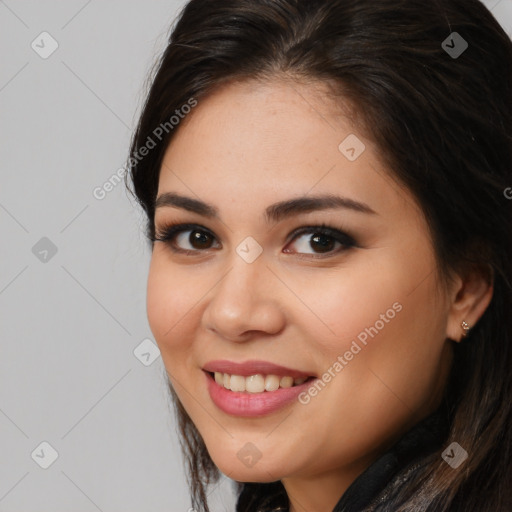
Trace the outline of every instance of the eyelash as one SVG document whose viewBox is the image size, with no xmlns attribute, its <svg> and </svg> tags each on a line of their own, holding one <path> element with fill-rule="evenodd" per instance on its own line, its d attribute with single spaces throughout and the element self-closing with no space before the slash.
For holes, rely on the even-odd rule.
<svg viewBox="0 0 512 512">
<path fill-rule="evenodd" d="M 323 258 L 335 255 L 353 248 L 358 247 L 357 242 L 349 235 L 342 231 L 322 223 L 322 224 L 314 226 L 306 226 L 296 229 L 289 235 L 287 245 L 299 237 L 306 234 L 317 235 L 324 235 L 332 238 L 342 246 L 337 249 L 326 253 L 307 254 L 307 258 L 316 259 Z M 198 231 L 206 234 L 215 239 L 215 235 L 209 230 L 199 225 L 187 223 L 182 224 L 178 223 L 166 223 L 156 230 L 155 236 L 151 240 L 154 242 L 163 242 L 169 245 L 173 252 L 188 255 L 205 252 L 202 249 L 196 249 L 190 250 L 177 248 L 173 242 L 176 236 L 182 232 L 191 231 Z M 303 255 L 306 253 L 298 253 L 297 254 Z M 204 250 L 211 250 L 209 248 Z"/>
</svg>

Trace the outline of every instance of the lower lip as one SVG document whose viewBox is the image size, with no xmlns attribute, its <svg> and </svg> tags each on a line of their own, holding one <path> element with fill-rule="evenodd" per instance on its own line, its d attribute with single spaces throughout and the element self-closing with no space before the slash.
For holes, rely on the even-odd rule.
<svg viewBox="0 0 512 512">
<path fill-rule="evenodd" d="M 208 372 L 204 372 L 206 376 L 208 389 L 211 398 L 215 405 L 225 413 L 237 416 L 248 417 L 262 416 L 277 411 L 296 400 L 300 394 L 311 386 L 313 379 L 310 379 L 299 385 L 288 388 L 279 388 L 275 391 L 258 393 L 238 392 L 230 391 L 216 383 L 214 379 Z"/>
</svg>

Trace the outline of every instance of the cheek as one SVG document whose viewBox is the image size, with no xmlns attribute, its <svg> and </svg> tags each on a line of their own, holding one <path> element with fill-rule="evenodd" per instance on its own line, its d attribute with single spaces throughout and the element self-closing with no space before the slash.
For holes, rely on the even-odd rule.
<svg viewBox="0 0 512 512">
<path fill-rule="evenodd" d="M 302 321 L 314 348 L 311 353 L 321 354 L 321 366 L 327 370 L 333 366 L 340 355 L 344 358 L 337 370 L 350 377 L 350 382 L 357 388 L 359 397 L 365 393 L 381 398 L 380 388 L 387 386 L 399 393 L 406 403 L 421 401 L 433 386 L 442 368 L 445 343 L 444 334 L 446 318 L 443 302 L 437 296 L 435 285 L 436 276 L 432 271 L 434 261 L 425 250 L 422 258 L 383 258 L 379 255 L 379 264 L 372 265 L 368 260 L 346 268 L 344 276 L 325 275 L 314 285 L 303 283 L 308 291 L 308 304 L 317 315 L 315 320 Z M 338 379 L 334 388 L 349 381 Z"/>
<path fill-rule="evenodd" d="M 319 348 L 328 354 L 341 353 L 349 348 L 352 341 L 358 339 L 362 342 L 369 339 L 378 338 L 394 324 L 399 324 L 403 318 L 403 310 L 412 297 L 407 295 L 411 290 L 414 277 L 418 273 L 413 269 L 398 268 L 393 262 L 383 266 L 382 259 L 377 265 L 362 261 L 356 265 L 327 272 L 314 279 L 305 280 L 300 286 L 302 298 L 316 315 L 308 315 L 308 323 L 306 327 L 311 334 L 310 340 L 322 338 Z M 371 258 L 376 259 L 376 255 Z"/>
<path fill-rule="evenodd" d="M 146 304 L 148 321 L 152 332 L 164 356 L 165 351 L 169 349 L 179 349 L 181 344 L 187 344 L 187 337 L 183 336 L 193 315 L 193 308 L 202 294 L 200 288 L 195 286 L 190 282 L 190 278 L 185 278 L 183 272 L 179 272 L 171 265 L 165 262 L 165 258 L 160 254 L 154 254 L 151 261 L 147 285 L 147 297 Z"/>
</svg>

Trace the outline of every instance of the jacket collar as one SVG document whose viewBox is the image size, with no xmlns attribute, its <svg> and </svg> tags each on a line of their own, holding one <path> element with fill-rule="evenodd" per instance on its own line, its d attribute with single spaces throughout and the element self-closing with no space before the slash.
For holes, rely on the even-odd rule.
<svg viewBox="0 0 512 512">
<path fill-rule="evenodd" d="M 448 433 L 448 422 L 446 412 L 443 408 L 439 408 L 414 426 L 406 433 L 385 453 L 381 456 L 354 481 L 344 493 L 332 512 L 356 512 L 363 511 L 369 506 L 376 503 L 385 501 L 391 487 L 396 487 L 410 478 L 421 466 L 420 458 L 440 448 Z"/>
</svg>

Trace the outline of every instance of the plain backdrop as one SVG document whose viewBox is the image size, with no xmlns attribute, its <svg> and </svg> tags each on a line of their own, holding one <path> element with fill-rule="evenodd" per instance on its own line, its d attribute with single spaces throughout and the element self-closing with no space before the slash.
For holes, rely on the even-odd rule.
<svg viewBox="0 0 512 512">
<path fill-rule="evenodd" d="M 188 512 L 190 504 L 163 367 L 146 318 L 146 280 L 150 254 L 143 232 L 144 219 L 122 183 L 111 187 L 104 184 L 121 170 L 127 156 L 129 140 L 144 98 L 144 79 L 165 45 L 169 29 L 184 1 L 171 0 L 70 0 L 66 1 L 0 0 L 0 337 L 0 512 Z M 225 477 L 211 495 L 213 512 L 233 511 L 234 499 L 229 481 Z M 507 31 L 512 34 L 512 0 L 490 0 L 485 2 Z"/>
</svg>

